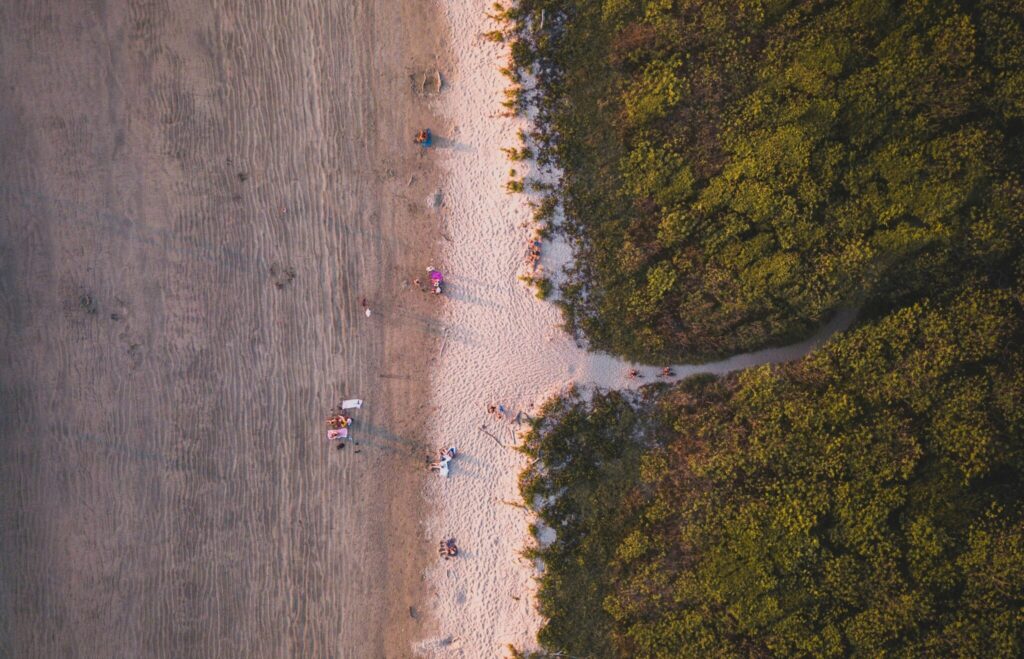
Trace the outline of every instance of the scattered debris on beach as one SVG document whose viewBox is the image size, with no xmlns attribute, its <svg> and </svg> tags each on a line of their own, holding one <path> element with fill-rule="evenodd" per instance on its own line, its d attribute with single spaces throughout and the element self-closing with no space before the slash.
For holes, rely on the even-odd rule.
<svg viewBox="0 0 1024 659">
<path fill-rule="evenodd" d="M 270 275 L 275 287 L 280 290 L 290 285 L 294 280 L 296 276 L 296 271 L 294 267 L 290 266 L 285 266 L 276 262 L 270 266 Z"/>
<path fill-rule="evenodd" d="M 98 305 L 95 299 L 91 293 L 85 291 L 79 298 L 79 305 L 87 314 L 94 315 L 98 313 Z"/>
</svg>

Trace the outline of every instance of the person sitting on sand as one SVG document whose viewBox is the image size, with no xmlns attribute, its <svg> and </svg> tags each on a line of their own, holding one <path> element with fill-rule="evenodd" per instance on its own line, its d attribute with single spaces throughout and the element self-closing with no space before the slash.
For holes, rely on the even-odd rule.
<svg viewBox="0 0 1024 659">
<path fill-rule="evenodd" d="M 343 415 L 335 415 L 328 418 L 326 422 L 329 427 L 334 428 L 338 428 L 345 427 L 347 424 L 346 417 Z"/>
<path fill-rule="evenodd" d="M 449 466 L 456 454 L 456 450 L 454 446 L 447 449 L 439 449 L 439 460 L 429 464 L 428 470 L 433 471 L 437 471 L 442 477 L 448 477 L 450 468 Z"/>
<path fill-rule="evenodd" d="M 425 128 L 418 132 L 414 139 L 414 143 L 425 147 L 430 145 L 431 141 L 431 134 L 430 130 Z"/>
<path fill-rule="evenodd" d="M 440 541 L 438 550 L 440 556 L 446 560 L 450 557 L 454 557 L 458 555 L 458 549 L 453 538 Z"/>
</svg>

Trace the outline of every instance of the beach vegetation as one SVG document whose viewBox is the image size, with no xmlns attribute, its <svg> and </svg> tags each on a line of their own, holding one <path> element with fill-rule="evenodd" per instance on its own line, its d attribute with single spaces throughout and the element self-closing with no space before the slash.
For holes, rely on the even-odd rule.
<svg viewBox="0 0 1024 659">
<path fill-rule="evenodd" d="M 527 186 L 531 192 L 542 193 L 546 193 L 550 192 L 555 188 L 552 184 L 539 179 L 534 178 L 529 180 Z"/>
<path fill-rule="evenodd" d="M 509 160 L 514 162 L 530 160 L 534 155 L 533 150 L 527 146 L 523 146 L 519 148 L 509 147 L 504 147 L 500 150 L 505 153 Z"/>
<path fill-rule="evenodd" d="M 541 300 L 547 300 L 554 290 L 554 286 L 550 279 L 543 276 L 522 274 L 524 275 L 519 275 L 518 279 L 533 289 L 536 297 Z"/>
<path fill-rule="evenodd" d="M 540 519 L 558 532 L 554 543 L 536 550 L 546 567 L 537 599 L 547 621 L 539 637 L 545 647 L 594 657 L 737 656 L 1019 656 L 1024 650 L 1020 597 L 1024 589 L 1024 506 L 1019 498 L 1024 476 L 1024 360 L 1020 349 L 1024 322 L 1022 287 L 1002 292 L 966 287 L 950 297 L 923 300 L 845 335 L 803 361 L 780 367 L 763 367 L 724 378 L 702 376 L 674 385 L 659 384 L 635 394 L 597 391 L 589 402 L 576 393 L 547 404 L 522 449 L 537 461 L 519 478 L 523 498 L 538 505 Z"/>
<path fill-rule="evenodd" d="M 550 279 L 545 277 L 535 277 L 533 282 L 535 289 L 535 294 L 538 299 L 545 300 L 551 295 L 553 289 L 553 285 Z"/>
<path fill-rule="evenodd" d="M 646 386 L 638 392 L 569 392 L 546 403 L 521 447 L 533 460 L 520 477 L 521 493 L 557 539 L 534 550 L 546 566 L 537 600 L 546 621 L 538 639 L 550 652 L 595 657 L 753 656 L 1021 656 L 1024 642 L 1024 501 L 1024 358 L 1024 142 L 1024 15 L 1010 0 L 883 2 L 693 0 L 653 1 L 521 0 L 507 27 L 536 76 L 536 158 L 560 166 L 563 179 L 544 198 L 575 254 L 557 292 L 566 327 L 595 348 L 647 363 L 710 359 L 801 339 L 843 308 L 859 308 L 857 324 L 794 363 Z"/>
<path fill-rule="evenodd" d="M 899 3 L 797 1 L 772 3 L 726 0 L 661 2 L 554 0 L 522 0 L 504 28 L 515 42 L 512 65 L 536 72 L 536 88 L 509 101 L 517 109 L 527 98 L 537 106 L 536 159 L 559 164 L 564 176 L 558 188 L 566 219 L 560 226 L 576 247 L 564 297 L 568 326 L 601 350 L 648 362 L 705 360 L 806 338 L 843 307 L 874 309 L 956 281 L 965 260 L 999 263 L 1008 219 L 995 220 L 1019 190 L 1024 67 L 1021 13 L 1009 0 L 966 2 L 939 0 Z M 647 294 L 652 277 L 664 282 L 670 269 L 673 283 L 654 300 Z"/>
<path fill-rule="evenodd" d="M 546 223 L 553 220 L 558 209 L 559 199 L 558 195 L 549 193 L 542 196 L 535 206 L 533 216 L 534 221 L 540 223 Z"/>
<path fill-rule="evenodd" d="M 487 40 L 496 43 L 503 43 L 505 40 L 505 33 L 501 30 L 492 30 L 484 33 L 483 37 Z"/>
<path fill-rule="evenodd" d="M 519 177 L 519 172 L 513 168 L 508 172 L 509 179 L 506 183 L 506 190 L 510 193 L 521 193 L 525 191 L 525 183 L 523 179 Z"/>
</svg>

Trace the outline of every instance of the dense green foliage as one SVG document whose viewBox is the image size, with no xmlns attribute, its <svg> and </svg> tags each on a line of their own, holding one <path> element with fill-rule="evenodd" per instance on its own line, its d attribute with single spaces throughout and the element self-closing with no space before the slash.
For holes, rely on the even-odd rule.
<svg viewBox="0 0 1024 659">
<path fill-rule="evenodd" d="M 1021 292 L 966 290 L 944 303 L 922 301 L 842 337 L 808 359 L 780 369 L 760 368 L 729 379 L 702 378 L 655 390 L 635 403 L 616 393 L 596 395 L 590 405 L 574 396 L 553 401 L 529 438 L 526 450 L 544 460 L 522 475 L 523 496 L 538 503 L 543 521 L 557 530 L 558 541 L 539 552 L 548 564 L 540 592 L 541 610 L 550 620 L 540 635 L 545 646 L 579 656 L 696 657 L 732 655 L 1008 657 L 1024 654 L 1024 512 L 1020 497 L 1024 467 L 1024 358 L 1019 351 L 1024 323 Z"/>
<path fill-rule="evenodd" d="M 522 476 L 523 495 L 558 534 L 555 542 L 536 551 L 547 565 L 540 592 L 543 646 L 575 656 L 1000 656 L 1024 656 L 1024 340 L 1024 139 L 1024 6 L 1011 0 L 948 1 L 676 0 L 520 0 L 499 36 L 512 42 L 514 81 L 528 68 L 538 77 L 536 90 L 511 93 L 510 108 L 534 100 L 539 110 L 536 157 L 562 166 L 564 179 L 544 210 L 560 199 L 578 256 L 561 294 L 568 326 L 589 336 L 593 346 L 637 359 L 710 358 L 800 337 L 843 306 L 861 307 L 859 326 L 796 364 L 645 388 L 639 395 L 599 392 L 589 402 L 574 394 L 550 402 L 524 447 L 537 460 Z"/>
<path fill-rule="evenodd" d="M 568 326 L 589 336 L 592 346 L 640 360 L 703 359 L 783 342 L 805 334 L 841 307 L 885 306 L 958 281 L 963 268 L 998 270 L 1009 244 L 1003 213 L 1019 202 L 1024 106 L 1024 35 L 1020 4 L 1013 0 L 948 1 L 682 0 L 523 0 L 507 14 L 515 70 L 536 73 L 541 160 L 555 159 L 565 173 L 558 195 L 567 211 L 564 229 L 578 249 L 572 274 L 560 292 Z"/>
</svg>

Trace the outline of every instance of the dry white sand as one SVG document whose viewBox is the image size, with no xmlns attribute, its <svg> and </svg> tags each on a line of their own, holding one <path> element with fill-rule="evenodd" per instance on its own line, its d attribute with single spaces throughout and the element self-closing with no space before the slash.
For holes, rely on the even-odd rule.
<svg viewBox="0 0 1024 659">
<path fill-rule="evenodd" d="M 497 70 L 507 64 L 507 47 L 484 40 L 481 34 L 497 27 L 486 15 L 489 1 L 442 2 L 450 33 L 453 69 L 440 108 L 450 127 L 432 154 L 446 171 L 442 187 L 444 232 L 450 238 L 441 264 L 447 282 L 443 316 L 447 330 L 433 374 L 433 415 L 431 426 L 437 449 L 454 444 L 460 451 L 449 478 L 430 478 L 425 494 L 433 512 L 426 531 L 436 541 L 453 536 L 461 549 L 456 560 L 440 561 L 427 571 L 432 593 L 428 599 L 440 626 L 436 634 L 420 643 L 416 650 L 430 656 L 492 657 L 505 655 L 509 643 L 521 650 L 536 648 L 536 634 L 542 622 L 535 605 L 537 569 L 520 553 L 533 542 L 527 530 L 533 516 L 522 506 L 516 480 L 527 459 L 513 448 L 515 426 L 487 414 L 490 403 L 504 405 L 510 419 L 520 412 L 533 413 L 540 402 L 571 384 L 622 389 L 657 381 L 660 367 L 637 367 L 643 378 L 627 379 L 631 365 L 609 356 L 585 352 L 559 326 L 561 317 L 555 305 L 538 300 L 517 277 L 524 269 L 531 213 L 526 196 L 505 193 L 510 166 L 527 175 L 531 167 L 509 162 L 500 147 L 518 147 L 517 129 L 528 128 L 526 119 L 505 117 L 500 103 L 507 81 Z M 748 354 L 713 364 L 674 367 L 677 379 L 699 372 L 722 373 L 753 365 L 797 358 L 851 319 L 844 313 L 813 339 L 791 347 Z M 548 274 L 557 274 L 570 255 L 567 246 L 545 242 L 542 265 Z"/>
</svg>

